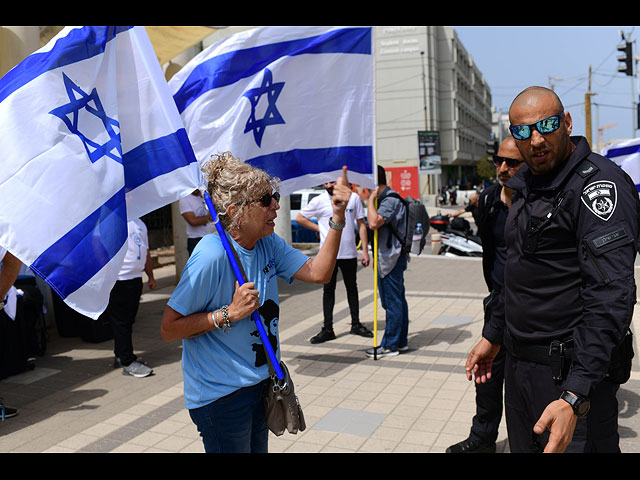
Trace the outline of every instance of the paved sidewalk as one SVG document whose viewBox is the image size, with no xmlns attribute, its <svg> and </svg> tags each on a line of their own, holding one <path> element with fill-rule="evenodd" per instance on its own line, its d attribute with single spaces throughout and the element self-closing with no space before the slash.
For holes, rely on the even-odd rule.
<svg viewBox="0 0 640 480">
<path fill-rule="evenodd" d="M 410 314 L 409 351 L 396 357 L 372 360 L 363 353 L 374 341 L 349 334 L 350 321 L 343 283 L 338 282 L 334 324 L 337 340 L 314 346 L 307 340 L 319 331 L 322 321 L 321 286 L 295 282 L 290 286 L 281 282 L 281 335 L 283 358 L 290 368 L 309 428 L 303 433 L 270 438 L 270 452 L 408 452 L 439 453 L 467 436 L 475 408 L 473 384 L 465 379 L 463 366 L 468 352 L 479 338 L 482 324 L 482 299 L 486 294 L 479 260 L 423 255 L 413 258 L 405 275 Z M 203 452 L 201 440 L 183 405 L 180 342 L 164 342 L 159 335 L 160 318 L 174 285 L 173 265 L 155 270 L 160 288 L 152 293 L 145 289 L 134 331 L 135 350 L 154 370 L 154 376 L 140 379 L 125 376 L 113 366 L 112 341 L 94 344 L 75 338 L 62 338 L 53 327 L 45 356 L 37 358 L 33 370 L 0 381 L 0 393 L 7 405 L 19 408 L 19 415 L 0 423 L 0 452 Z M 622 452 L 640 452 L 640 419 L 636 414 L 640 404 L 640 379 L 636 363 L 633 378 L 620 389 L 620 427 Z M 372 329 L 374 325 L 373 269 L 360 269 L 358 279 L 362 322 Z M 498 440 L 498 452 L 509 452 L 503 421 Z M 384 331 L 384 311 L 377 303 L 378 343 Z"/>
</svg>

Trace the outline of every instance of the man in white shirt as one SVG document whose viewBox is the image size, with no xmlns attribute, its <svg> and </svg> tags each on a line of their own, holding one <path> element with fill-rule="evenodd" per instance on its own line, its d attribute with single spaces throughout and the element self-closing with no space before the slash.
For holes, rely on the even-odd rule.
<svg viewBox="0 0 640 480">
<path fill-rule="evenodd" d="M 133 351 L 132 328 L 137 312 L 142 291 L 142 272 L 147 273 L 149 286 L 153 291 L 156 287 L 149 250 L 148 237 L 146 225 L 139 218 L 128 222 L 127 252 L 116 282 L 111 292 L 108 307 L 102 315 L 108 318 L 113 330 L 115 359 L 114 366 L 123 367 L 123 375 L 128 375 L 140 378 L 151 374 L 152 370 L 137 358 Z"/>
<path fill-rule="evenodd" d="M 362 256 L 361 261 L 364 266 L 368 266 L 370 261 L 368 250 L 367 233 L 364 221 L 365 215 L 361 200 L 357 194 L 352 193 L 345 212 L 345 218 L 346 226 L 343 231 L 335 268 L 330 282 L 323 286 L 323 305 L 324 323 L 320 333 L 309 339 L 312 344 L 322 343 L 336 338 L 333 329 L 333 310 L 335 302 L 335 291 L 338 268 L 341 270 L 347 293 L 348 302 L 352 323 L 350 333 L 369 338 L 373 337 L 373 333 L 359 322 L 359 302 L 356 278 L 357 272 L 357 247 L 355 241 L 355 225 L 357 224 L 362 246 Z M 296 220 L 302 226 L 320 233 L 320 240 L 321 246 L 330 228 L 329 223 L 332 215 L 331 196 L 336 182 L 329 182 L 324 184 L 325 190 L 323 194 L 313 198 L 297 215 Z M 317 217 L 318 225 L 310 220 Z"/>
<path fill-rule="evenodd" d="M 194 190 L 191 194 L 179 200 L 179 210 L 186 222 L 187 244 L 188 255 L 190 255 L 201 238 L 210 233 L 213 233 L 213 224 L 207 207 L 200 190 Z"/>
</svg>

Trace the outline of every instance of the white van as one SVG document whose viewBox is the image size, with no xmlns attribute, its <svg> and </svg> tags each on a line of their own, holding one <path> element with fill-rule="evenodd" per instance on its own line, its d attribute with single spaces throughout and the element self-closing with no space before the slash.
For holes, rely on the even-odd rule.
<svg viewBox="0 0 640 480">
<path fill-rule="evenodd" d="M 303 189 L 296 191 L 289 195 L 292 238 L 292 243 L 319 243 L 319 237 L 317 233 L 302 226 L 295 220 L 298 214 L 314 197 L 318 196 L 324 192 L 324 188 L 312 188 L 310 189 Z M 317 223 L 317 219 L 310 219 L 315 223 Z"/>
</svg>

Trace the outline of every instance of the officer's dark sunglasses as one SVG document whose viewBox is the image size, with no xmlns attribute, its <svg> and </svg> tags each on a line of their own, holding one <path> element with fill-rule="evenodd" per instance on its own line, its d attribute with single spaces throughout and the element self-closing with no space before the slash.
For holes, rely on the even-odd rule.
<svg viewBox="0 0 640 480">
<path fill-rule="evenodd" d="M 564 113 L 560 113 L 543 119 L 531 124 L 515 125 L 510 126 L 509 128 L 514 138 L 518 140 L 525 140 L 530 138 L 532 134 L 532 127 L 536 129 L 542 135 L 551 133 L 557 130 L 560 125 L 560 120 L 564 115 Z"/>
<path fill-rule="evenodd" d="M 261 205 L 265 207 L 269 207 L 271 204 L 272 199 L 275 199 L 278 204 L 280 200 L 280 196 L 279 192 L 275 192 L 273 193 L 266 193 L 259 199 L 252 202 L 253 203 L 257 203 L 258 201 Z"/>
<path fill-rule="evenodd" d="M 498 156 L 499 155 L 493 155 L 489 161 L 497 168 L 501 166 L 504 161 L 508 168 L 515 168 L 523 162 L 522 160 Z"/>
</svg>

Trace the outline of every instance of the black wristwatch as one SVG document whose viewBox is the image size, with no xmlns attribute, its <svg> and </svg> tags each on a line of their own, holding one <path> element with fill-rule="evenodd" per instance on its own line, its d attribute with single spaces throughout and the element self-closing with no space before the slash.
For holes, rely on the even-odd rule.
<svg viewBox="0 0 640 480">
<path fill-rule="evenodd" d="M 590 408 L 590 400 L 586 397 L 572 393 L 573 392 L 563 391 L 560 398 L 570 404 L 574 412 L 579 418 L 587 414 Z"/>
</svg>

